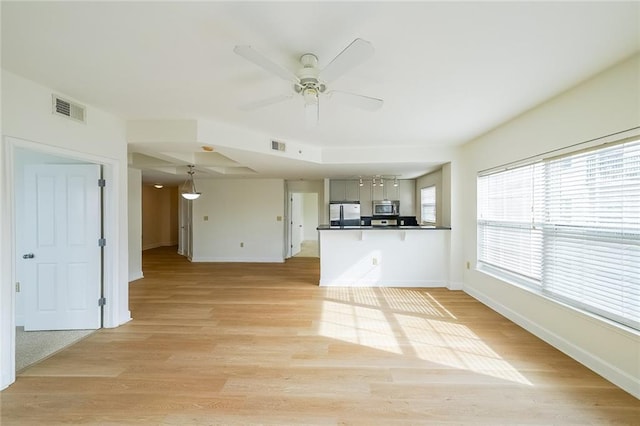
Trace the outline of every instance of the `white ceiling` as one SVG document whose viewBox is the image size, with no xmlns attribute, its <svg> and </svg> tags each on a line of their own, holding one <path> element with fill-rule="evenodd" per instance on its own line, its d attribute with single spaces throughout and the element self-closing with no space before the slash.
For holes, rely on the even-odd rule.
<svg viewBox="0 0 640 426">
<path fill-rule="evenodd" d="M 258 150 L 234 147 L 235 140 L 225 140 L 223 146 L 206 141 L 224 156 L 215 160 L 238 165 L 237 173 L 220 172 L 220 168 L 207 169 L 199 144 L 182 144 L 159 150 L 156 162 L 152 144 L 131 146 L 133 164 L 143 169 L 144 181 L 171 180 L 172 175 L 184 176 L 184 168 L 172 169 L 173 164 L 182 166 L 201 157 L 205 176 L 262 176 L 311 179 L 321 177 L 381 174 L 411 177 L 424 173 L 442 160 L 413 153 L 461 145 L 600 72 L 640 50 L 640 2 L 628 2 L 266 2 L 2 2 L 2 67 L 127 120 L 155 119 L 183 119 L 222 123 L 264 138 L 265 146 L 272 139 L 300 144 L 320 151 L 358 149 L 380 154 L 377 161 L 311 162 L 279 157 Z M 239 110 L 241 104 L 292 92 L 291 85 L 233 53 L 234 45 L 249 45 L 290 70 L 296 70 L 298 57 L 307 51 L 318 55 L 320 69 L 357 37 L 370 41 L 375 48 L 375 55 L 334 82 L 330 88 L 381 98 L 386 102 L 380 111 L 365 112 L 325 99 L 320 100 L 321 122 L 315 129 L 305 125 L 301 97 L 250 112 Z M 384 152 L 398 151 L 386 160 Z"/>
</svg>

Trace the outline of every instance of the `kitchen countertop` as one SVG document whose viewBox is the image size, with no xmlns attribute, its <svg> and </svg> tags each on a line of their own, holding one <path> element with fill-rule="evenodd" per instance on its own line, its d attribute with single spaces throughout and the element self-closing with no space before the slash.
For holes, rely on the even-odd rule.
<svg viewBox="0 0 640 426">
<path fill-rule="evenodd" d="M 367 230 L 384 231 L 388 231 L 421 230 L 450 230 L 450 227 L 444 227 L 428 225 L 408 226 L 345 226 L 343 227 L 339 226 L 319 225 L 316 229 L 320 231 L 327 230 Z"/>
</svg>

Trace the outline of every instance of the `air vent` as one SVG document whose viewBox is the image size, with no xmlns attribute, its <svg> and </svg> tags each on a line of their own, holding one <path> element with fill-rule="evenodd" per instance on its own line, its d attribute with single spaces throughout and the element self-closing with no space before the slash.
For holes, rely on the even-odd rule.
<svg viewBox="0 0 640 426">
<path fill-rule="evenodd" d="M 52 95 L 52 105 L 53 113 L 62 116 L 73 119 L 80 122 L 85 122 L 85 107 L 81 105 L 74 103 L 59 97 L 56 95 Z"/>
<path fill-rule="evenodd" d="M 276 141 L 271 141 L 271 146 L 272 150 L 281 151 L 285 151 L 286 147 L 285 143 Z"/>
</svg>

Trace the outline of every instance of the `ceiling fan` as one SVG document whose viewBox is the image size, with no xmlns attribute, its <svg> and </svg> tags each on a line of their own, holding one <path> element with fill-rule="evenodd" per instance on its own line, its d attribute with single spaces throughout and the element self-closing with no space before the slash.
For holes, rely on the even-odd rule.
<svg viewBox="0 0 640 426">
<path fill-rule="evenodd" d="M 373 55 L 374 49 L 370 42 L 357 38 L 322 69 L 318 69 L 318 59 L 316 55 L 309 53 L 303 54 L 300 58 L 300 68 L 294 73 L 272 61 L 248 45 L 242 45 L 234 47 L 234 52 L 240 56 L 281 78 L 292 83 L 294 92 L 264 99 L 241 106 L 242 110 L 252 110 L 293 98 L 297 94 L 301 95 L 304 100 L 306 122 L 311 125 L 317 125 L 319 118 L 319 107 L 320 95 L 326 95 L 343 103 L 365 110 L 374 111 L 382 107 L 384 101 L 377 98 L 336 90 L 327 91 L 327 85 Z"/>
</svg>

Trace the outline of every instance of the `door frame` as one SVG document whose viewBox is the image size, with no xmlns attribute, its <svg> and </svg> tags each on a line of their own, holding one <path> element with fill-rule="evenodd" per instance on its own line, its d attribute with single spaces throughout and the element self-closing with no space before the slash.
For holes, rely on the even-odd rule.
<svg viewBox="0 0 640 426">
<path fill-rule="evenodd" d="M 2 310 L 0 321 L 0 389 L 3 389 L 15 381 L 15 308 L 16 254 L 15 228 L 16 224 L 15 185 L 14 172 L 15 152 L 18 148 L 100 165 L 102 166 L 103 178 L 108 182 L 103 192 L 103 234 L 107 241 L 103 254 L 103 294 L 108 302 L 104 307 L 102 313 L 103 327 L 110 328 L 119 326 L 118 313 L 120 309 L 119 302 L 119 288 L 118 284 L 120 239 L 118 234 L 119 220 L 118 214 L 121 195 L 119 189 L 119 170 L 121 166 L 118 160 L 75 151 L 31 141 L 5 136 L 3 140 L 3 147 L 0 157 L 4 162 L 4 185 L 0 189 L 1 198 L 7 201 L 2 207 L 1 224 L 3 237 L 0 242 L 0 303 Z"/>
<path fill-rule="evenodd" d="M 179 196 L 178 216 L 178 254 L 179 254 L 185 257 L 190 261 L 192 261 L 193 253 L 193 206 L 191 201 L 185 199 L 181 196 Z"/>
<path fill-rule="evenodd" d="M 319 213 L 318 216 L 319 225 L 321 220 L 320 210 L 322 202 L 322 194 L 313 190 L 307 190 L 298 188 L 294 189 L 290 189 L 286 183 L 285 185 L 285 204 L 286 220 L 284 228 L 284 258 L 288 259 L 292 257 L 292 252 L 291 248 L 292 242 L 292 231 L 291 227 L 292 215 L 292 210 L 291 201 L 293 193 L 302 195 L 309 194 L 317 194 L 316 207 Z M 303 217 L 303 227 L 305 226 L 304 221 L 304 214 Z"/>
<path fill-rule="evenodd" d="M 300 226 L 304 227 L 304 216 L 303 212 L 304 204 L 304 193 L 296 192 L 290 192 L 288 197 L 289 199 L 289 219 L 287 223 L 289 230 L 288 253 L 288 257 L 292 257 L 296 255 L 293 253 L 294 239 L 294 232 L 300 232 L 294 230 L 294 207 L 296 205 L 293 198 L 297 196 L 300 202 L 300 216 L 299 218 L 301 222 Z M 303 240 L 301 237 L 299 243 L 298 241 L 298 246 L 300 246 Z"/>
</svg>

